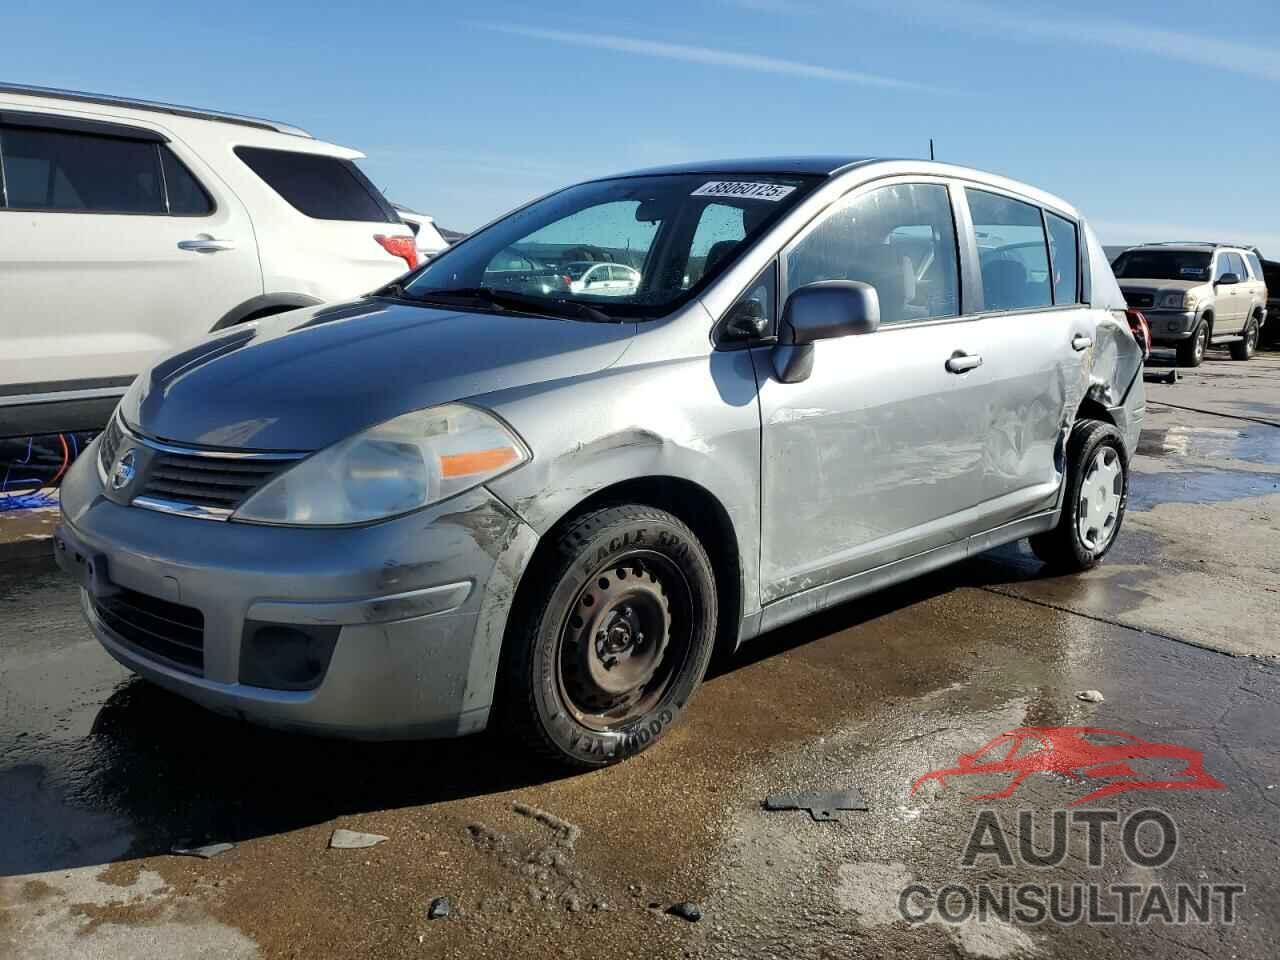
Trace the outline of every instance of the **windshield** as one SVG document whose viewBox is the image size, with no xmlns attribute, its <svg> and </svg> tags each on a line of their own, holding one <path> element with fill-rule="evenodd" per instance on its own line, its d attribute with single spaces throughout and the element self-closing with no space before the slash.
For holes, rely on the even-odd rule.
<svg viewBox="0 0 1280 960">
<path fill-rule="evenodd" d="M 1113 272 L 1117 278 L 1133 278 L 1208 282 L 1211 256 L 1208 252 L 1163 250 L 1159 251 L 1129 251 L 1121 254 L 1113 263 Z"/>
<path fill-rule="evenodd" d="M 773 223 L 796 204 L 822 178 L 801 176 L 681 174 L 617 179 L 579 184 L 518 210 L 438 256 L 404 283 L 400 295 L 424 302 L 472 297 L 477 304 L 524 308 L 586 319 L 660 316 L 694 296 Z"/>
</svg>

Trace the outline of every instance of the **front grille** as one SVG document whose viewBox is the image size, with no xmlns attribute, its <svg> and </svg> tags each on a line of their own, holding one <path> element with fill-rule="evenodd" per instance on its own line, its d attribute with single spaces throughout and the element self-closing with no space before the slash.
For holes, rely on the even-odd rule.
<svg viewBox="0 0 1280 960">
<path fill-rule="evenodd" d="M 1139 293 L 1124 293 L 1127 304 L 1132 308 L 1139 309 L 1150 308 L 1154 306 L 1154 294 L 1150 293 Z"/>
<path fill-rule="evenodd" d="M 100 464 L 104 474 L 109 475 L 113 466 L 123 438 L 123 434 L 116 418 L 113 415 L 102 435 L 100 446 Z"/>
<path fill-rule="evenodd" d="M 201 676 L 204 670 L 204 618 L 200 610 L 148 596 L 131 590 L 123 589 L 107 597 L 94 599 L 95 612 L 105 626 L 126 643 L 174 667 Z"/>
<path fill-rule="evenodd" d="M 233 511 L 252 493 L 296 460 L 246 459 L 220 458 L 215 456 L 157 451 L 152 460 L 139 496 L 220 510 Z"/>
</svg>

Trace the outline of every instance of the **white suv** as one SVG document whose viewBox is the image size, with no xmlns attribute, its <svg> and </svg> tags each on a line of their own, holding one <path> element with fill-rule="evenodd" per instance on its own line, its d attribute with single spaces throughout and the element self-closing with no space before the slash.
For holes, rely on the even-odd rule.
<svg viewBox="0 0 1280 960">
<path fill-rule="evenodd" d="M 12 85 L 0 85 L 0 436 L 99 428 L 134 376 L 157 357 L 213 330 L 294 308 L 359 296 L 416 266 L 417 254 L 410 229 L 354 162 L 362 153 L 324 142 L 285 124 L 162 104 Z"/>
</svg>

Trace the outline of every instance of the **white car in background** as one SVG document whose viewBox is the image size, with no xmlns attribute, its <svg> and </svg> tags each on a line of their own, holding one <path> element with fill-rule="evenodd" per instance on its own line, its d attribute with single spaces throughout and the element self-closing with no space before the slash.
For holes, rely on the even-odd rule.
<svg viewBox="0 0 1280 960">
<path fill-rule="evenodd" d="M 449 247 L 450 243 L 436 226 L 433 218 L 397 203 L 392 203 L 393 207 L 401 219 L 413 232 L 420 262 L 425 262 Z"/>
<path fill-rule="evenodd" d="M 587 261 L 573 261 L 564 265 L 564 272 L 570 281 L 570 290 L 575 293 L 585 293 L 603 296 L 629 296 L 634 294 L 638 288 L 642 275 L 633 268 L 622 264 Z"/>
<path fill-rule="evenodd" d="M 355 164 L 360 152 L 316 139 L 286 124 L 166 104 L 0 83 L 0 411 L 0 437 L 101 428 L 129 383 L 157 357 L 217 330 L 295 308 L 350 299 L 376 288 L 418 265 L 412 231 Z"/>
</svg>

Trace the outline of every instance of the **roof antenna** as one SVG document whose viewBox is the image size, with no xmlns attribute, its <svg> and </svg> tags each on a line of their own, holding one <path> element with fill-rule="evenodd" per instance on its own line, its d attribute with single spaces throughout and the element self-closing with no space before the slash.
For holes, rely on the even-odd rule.
<svg viewBox="0 0 1280 960">
<path fill-rule="evenodd" d="M 929 138 L 930 159 L 932 162 L 935 158 L 934 147 L 934 142 L 933 138 Z"/>
</svg>

